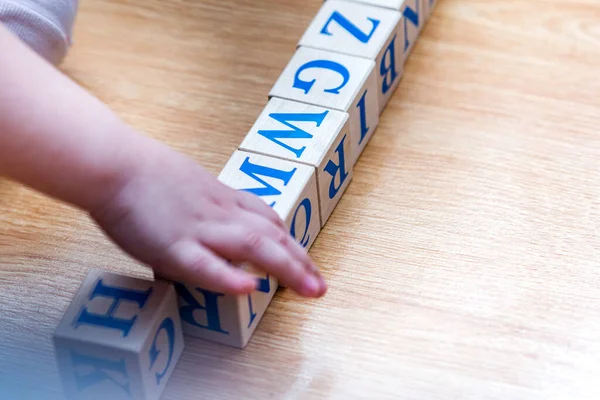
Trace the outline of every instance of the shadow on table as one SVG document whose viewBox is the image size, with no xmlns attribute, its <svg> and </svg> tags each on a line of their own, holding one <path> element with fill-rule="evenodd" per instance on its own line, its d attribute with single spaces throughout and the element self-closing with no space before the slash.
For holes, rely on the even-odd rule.
<svg viewBox="0 0 600 400">
<path fill-rule="evenodd" d="M 259 343 L 252 339 L 249 345 L 243 350 L 193 337 L 186 337 L 186 348 L 177 365 L 165 391 L 165 399 L 171 399 L 193 398 L 192 393 L 202 393 L 207 398 L 268 398 L 275 393 L 283 394 L 289 391 L 296 383 L 303 359 L 285 355 L 280 357 L 276 348 L 269 348 L 267 343 Z"/>
</svg>

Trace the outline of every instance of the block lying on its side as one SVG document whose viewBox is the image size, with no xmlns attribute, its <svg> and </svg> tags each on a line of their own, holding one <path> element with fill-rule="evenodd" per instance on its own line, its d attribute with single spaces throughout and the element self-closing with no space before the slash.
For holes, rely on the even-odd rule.
<svg viewBox="0 0 600 400">
<path fill-rule="evenodd" d="M 310 248 L 320 231 L 320 216 L 315 169 L 307 165 L 253 153 L 237 150 L 232 155 L 219 176 L 220 181 L 237 190 L 243 190 L 257 195 L 273 208 L 286 223 L 291 235 L 306 249 Z M 240 266 L 257 275 L 260 284 L 258 289 L 246 296 L 236 296 L 213 292 L 181 282 L 175 284 L 179 299 L 180 314 L 185 334 L 240 348 L 244 348 L 248 343 L 278 287 L 278 282 L 274 277 L 260 272 L 251 265 Z"/>
<path fill-rule="evenodd" d="M 66 396 L 70 399 L 105 400 L 135 399 L 140 400 L 159 399 L 184 349 L 184 339 L 177 306 L 177 298 L 173 285 L 167 282 L 144 280 L 92 269 L 87 276 L 68 308 L 55 332 L 54 338 L 57 361 Z"/>
</svg>

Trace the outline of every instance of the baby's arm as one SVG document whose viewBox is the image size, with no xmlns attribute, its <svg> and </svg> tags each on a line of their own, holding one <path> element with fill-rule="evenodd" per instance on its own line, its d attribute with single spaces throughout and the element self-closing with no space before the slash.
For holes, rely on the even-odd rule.
<svg viewBox="0 0 600 400">
<path fill-rule="evenodd" d="M 40 57 L 0 24 L 0 174 L 17 180 L 33 188 L 86 210 L 115 242 L 131 255 L 155 269 L 159 275 L 176 280 L 185 280 L 216 291 L 235 294 L 247 293 L 255 288 L 255 279 L 240 269 L 231 267 L 226 261 L 248 261 L 278 278 L 283 283 L 304 296 L 322 296 L 326 289 L 325 283 L 303 248 L 293 239 L 276 213 L 263 201 L 256 196 L 230 189 L 192 160 L 160 143 L 137 133 L 121 121 L 104 105 Z"/>
<path fill-rule="evenodd" d="M 0 24 L 0 88 L 0 171 L 9 176 L 47 194 L 76 205 L 86 210 L 96 209 L 114 195 L 139 158 L 138 149 L 134 142 L 144 142 L 143 137 L 134 134 L 98 101 L 85 93 L 82 89 L 39 58 Z"/>
</svg>

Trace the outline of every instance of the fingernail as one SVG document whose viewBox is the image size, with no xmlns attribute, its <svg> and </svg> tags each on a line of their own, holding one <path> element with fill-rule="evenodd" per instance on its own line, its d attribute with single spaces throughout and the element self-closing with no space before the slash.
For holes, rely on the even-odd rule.
<svg viewBox="0 0 600 400">
<path fill-rule="evenodd" d="M 304 285 L 305 293 L 308 292 L 307 294 L 310 295 L 315 295 L 319 293 L 321 288 L 321 284 L 318 278 L 314 276 L 310 275 L 308 275 L 304 280 Z"/>
</svg>

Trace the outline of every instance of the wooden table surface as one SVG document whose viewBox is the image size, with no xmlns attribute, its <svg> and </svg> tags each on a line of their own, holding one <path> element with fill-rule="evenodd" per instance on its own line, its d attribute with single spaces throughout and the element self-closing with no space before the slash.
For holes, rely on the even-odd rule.
<svg viewBox="0 0 600 400">
<path fill-rule="evenodd" d="M 277 293 L 248 347 L 243 351 L 191 338 L 162 398 L 166 400 L 209 399 L 600 399 L 600 78 L 600 4 L 595 0 L 559 1 L 441 0 L 406 65 L 404 79 L 381 118 L 380 125 L 354 170 L 354 180 L 310 252 L 331 286 L 325 298 L 305 301 L 286 289 Z M 82 2 L 75 30 L 75 46 L 61 69 L 105 102 L 129 124 L 189 155 L 217 175 L 265 105 L 268 91 L 295 50 L 295 45 L 322 2 L 291 0 L 88 0 Z M 13 183 L 0 180 L 0 383 L 20 388 L 23 399 L 59 399 L 61 391 L 55 366 L 51 335 L 82 280 L 91 266 L 148 278 L 151 273 L 111 244 L 85 214 Z"/>
</svg>

